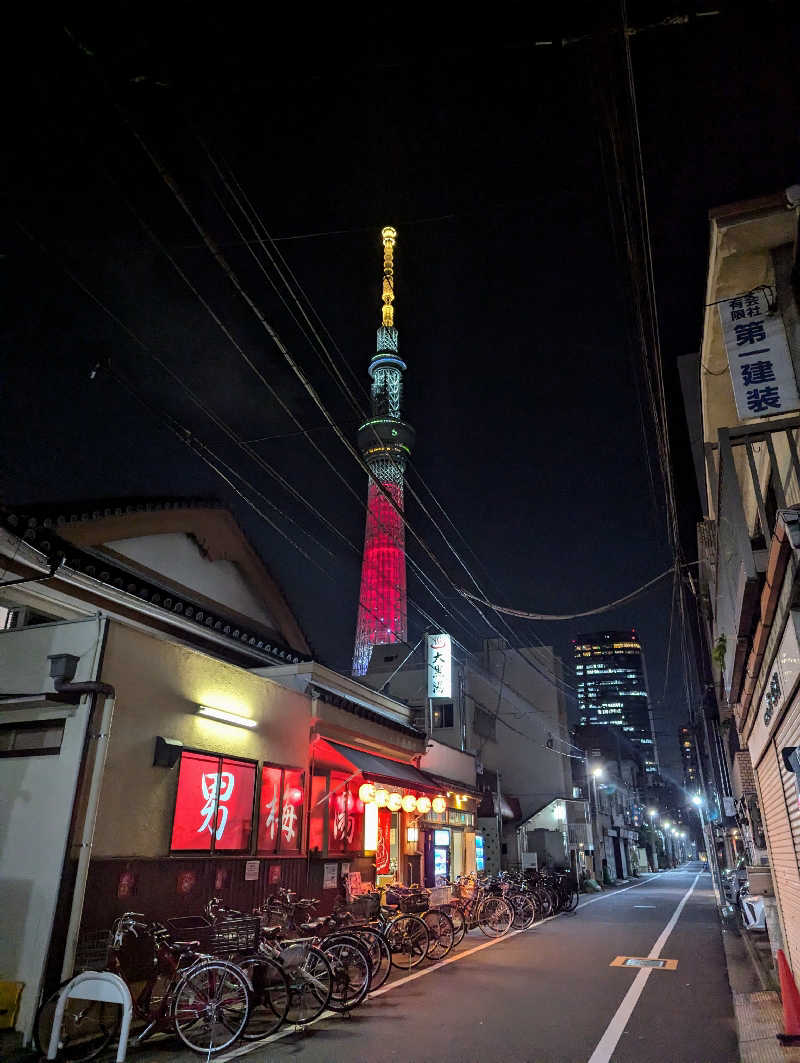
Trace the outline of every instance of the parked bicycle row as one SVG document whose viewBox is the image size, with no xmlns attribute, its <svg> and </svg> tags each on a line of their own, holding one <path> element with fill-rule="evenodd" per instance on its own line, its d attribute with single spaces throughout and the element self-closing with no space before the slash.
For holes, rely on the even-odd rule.
<svg viewBox="0 0 800 1063">
<path fill-rule="evenodd" d="M 529 873 L 478 879 L 474 876 L 452 884 L 444 903 L 432 904 L 432 891 L 418 887 L 386 886 L 385 893 L 370 891 L 338 905 L 329 916 L 316 916 L 317 901 L 299 898 L 282 888 L 249 915 L 225 906 L 219 898 L 210 899 L 202 915 L 152 923 L 136 912 L 122 914 L 108 937 L 105 960 L 96 966 L 120 976 L 130 988 L 134 1012 L 135 1044 L 155 1034 L 174 1034 L 187 1048 L 210 1057 L 231 1047 L 237 1040 L 256 1041 L 269 1036 L 286 1024 L 302 1028 L 326 1012 L 349 1012 L 385 983 L 394 968 L 404 973 L 422 963 L 442 961 L 470 930 L 478 929 L 489 938 L 530 927 L 536 920 L 577 908 L 578 891 L 567 875 Z M 97 1057 L 116 1038 L 120 1017 L 117 1004 L 69 999 L 60 1031 L 60 1058 L 76 1063 Z M 44 1055 L 49 1043 L 58 996 L 58 990 L 39 1008 L 35 1029 L 36 1048 Z"/>
</svg>

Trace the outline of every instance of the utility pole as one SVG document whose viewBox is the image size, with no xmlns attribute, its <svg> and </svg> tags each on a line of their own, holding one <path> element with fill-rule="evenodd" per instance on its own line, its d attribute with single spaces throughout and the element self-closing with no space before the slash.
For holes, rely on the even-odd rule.
<svg viewBox="0 0 800 1063">
<path fill-rule="evenodd" d="M 498 847 L 498 853 L 499 869 L 502 869 L 502 823 L 501 800 L 501 775 L 499 768 L 496 773 L 496 791 L 497 813 Z"/>
</svg>

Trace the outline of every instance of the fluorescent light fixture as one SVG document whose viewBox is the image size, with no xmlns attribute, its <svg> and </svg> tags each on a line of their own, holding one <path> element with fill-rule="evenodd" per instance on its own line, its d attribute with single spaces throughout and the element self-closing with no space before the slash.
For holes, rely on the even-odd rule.
<svg viewBox="0 0 800 1063">
<path fill-rule="evenodd" d="M 228 711 L 203 705 L 199 705 L 197 709 L 197 714 L 204 717 L 211 718 L 232 725 L 250 728 L 254 728 L 258 725 L 256 720 Z"/>
</svg>

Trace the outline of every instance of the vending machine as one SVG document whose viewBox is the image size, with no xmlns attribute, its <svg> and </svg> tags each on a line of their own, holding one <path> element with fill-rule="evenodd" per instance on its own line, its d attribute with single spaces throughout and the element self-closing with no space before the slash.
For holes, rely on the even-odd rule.
<svg viewBox="0 0 800 1063">
<path fill-rule="evenodd" d="M 450 854 L 451 832 L 447 829 L 436 829 L 434 833 L 434 846 L 433 850 L 434 864 L 434 878 L 436 886 L 446 884 L 450 879 Z"/>
</svg>

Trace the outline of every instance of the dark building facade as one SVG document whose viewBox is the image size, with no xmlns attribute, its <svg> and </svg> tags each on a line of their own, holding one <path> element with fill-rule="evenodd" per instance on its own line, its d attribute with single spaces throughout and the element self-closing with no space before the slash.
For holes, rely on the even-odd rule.
<svg viewBox="0 0 800 1063">
<path fill-rule="evenodd" d="M 644 654 L 635 630 L 627 629 L 596 632 L 579 636 L 574 642 L 574 657 L 578 694 L 579 721 L 581 725 L 612 725 L 620 728 L 627 738 L 641 747 L 646 773 L 657 774 L 659 770 L 659 761 L 648 691 Z"/>
<path fill-rule="evenodd" d="M 678 729 L 678 738 L 681 755 L 684 787 L 694 793 L 698 791 L 699 783 L 699 776 L 696 745 L 693 731 L 687 726 L 683 726 Z"/>
</svg>

